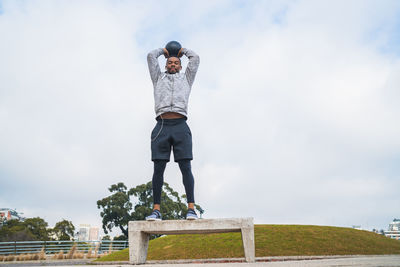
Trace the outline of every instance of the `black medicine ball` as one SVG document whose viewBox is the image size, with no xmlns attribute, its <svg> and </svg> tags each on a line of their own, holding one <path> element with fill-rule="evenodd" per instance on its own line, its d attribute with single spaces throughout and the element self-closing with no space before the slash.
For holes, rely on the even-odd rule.
<svg viewBox="0 0 400 267">
<path fill-rule="evenodd" d="M 166 44 L 165 48 L 168 52 L 170 57 L 172 56 L 174 57 L 178 57 L 178 54 L 180 50 L 182 47 L 180 43 L 176 41 L 171 41 Z"/>
</svg>

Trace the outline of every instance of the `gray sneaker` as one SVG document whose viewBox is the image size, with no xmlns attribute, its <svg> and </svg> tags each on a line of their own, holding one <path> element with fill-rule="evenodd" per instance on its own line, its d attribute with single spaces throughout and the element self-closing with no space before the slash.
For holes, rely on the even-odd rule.
<svg viewBox="0 0 400 267">
<path fill-rule="evenodd" d="M 162 216 L 159 210 L 156 209 L 152 211 L 151 215 L 150 215 L 146 217 L 146 221 L 160 221 L 162 220 Z"/>
<path fill-rule="evenodd" d="M 186 217 L 187 220 L 197 220 L 198 218 L 197 214 L 196 214 L 195 210 L 192 209 L 188 209 Z"/>
</svg>

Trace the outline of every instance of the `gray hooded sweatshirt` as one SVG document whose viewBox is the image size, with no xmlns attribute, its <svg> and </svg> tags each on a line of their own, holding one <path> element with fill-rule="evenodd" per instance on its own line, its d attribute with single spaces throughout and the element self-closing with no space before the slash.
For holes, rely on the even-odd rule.
<svg viewBox="0 0 400 267">
<path fill-rule="evenodd" d="M 187 117 L 188 102 L 190 93 L 200 61 L 199 56 L 194 52 L 183 47 L 182 53 L 188 57 L 189 62 L 184 73 L 180 72 L 174 74 L 170 74 L 166 72 L 161 72 L 158 60 L 159 56 L 164 54 L 163 47 L 150 52 L 147 56 L 148 65 L 154 89 L 155 111 L 157 117 L 166 112 L 175 112 L 183 115 Z"/>
</svg>

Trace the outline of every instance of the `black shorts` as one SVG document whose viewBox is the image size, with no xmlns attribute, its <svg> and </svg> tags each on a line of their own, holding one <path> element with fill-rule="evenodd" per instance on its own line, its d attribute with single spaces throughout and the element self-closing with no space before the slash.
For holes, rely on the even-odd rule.
<svg viewBox="0 0 400 267">
<path fill-rule="evenodd" d="M 157 160 L 165 160 L 169 161 L 170 159 L 171 148 L 173 149 L 174 157 L 175 162 L 185 159 L 193 160 L 192 149 L 192 135 L 189 127 L 186 122 L 187 118 L 169 119 L 164 119 L 163 121 L 157 117 L 157 123 L 153 130 L 151 134 L 151 141 L 152 161 Z"/>
</svg>

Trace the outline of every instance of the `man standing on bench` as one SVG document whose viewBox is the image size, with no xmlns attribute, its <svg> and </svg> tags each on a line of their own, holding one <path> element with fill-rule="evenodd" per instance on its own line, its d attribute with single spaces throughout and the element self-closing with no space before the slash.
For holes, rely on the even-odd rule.
<svg viewBox="0 0 400 267">
<path fill-rule="evenodd" d="M 192 150 L 192 138 L 190 129 L 186 123 L 188 103 L 190 93 L 200 61 L 198 55 L 194 52 L 188 49 L 184 48 L 176 41 L 170 41 L 165 48 L 160 48 L 152 51 L 148 54 L 147 58 L 150 74 L 154 89 L 155 110 L 157 123 L 151 134 L 151 144 L 152 160 L 154 163 L 154 171 L 152 180 L 154 204 L 152 214 L 145 218 L 149 221 L 161 220 L 162 216 L 160 210 L 160 205 L 161 193 L 164 180 L 163 174 L 167 163 L 170 159 L 171 148 L 173 149 L 174 159 L 179 165 L 183 178 L 183 182 L 187 196 L 188 208 L 186 219 L 190 220 L 194 220 L 198 218 L 194 208 L 194 178 L 191 170 Z M 163 54 L 167 59 L 165 68 L 166 72 L 161 72 L 157 58 Z M 180 58 L 183 54 L 190 60 L 184 73 L 180 72 L 182 68 Z"/>
</svg>

